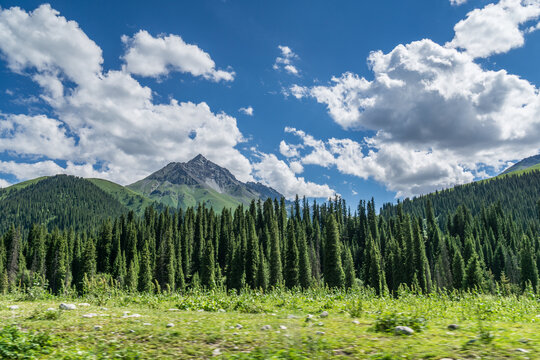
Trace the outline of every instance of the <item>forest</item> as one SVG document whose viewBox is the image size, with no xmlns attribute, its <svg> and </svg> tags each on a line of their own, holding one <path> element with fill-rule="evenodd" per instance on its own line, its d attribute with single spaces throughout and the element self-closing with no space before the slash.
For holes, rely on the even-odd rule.
<svg viewBox="0 0 540 360">
<path fill-rule="evenodd" d="M 369 287 L 378 294 L 396 294 L 402 286 L 419 293 L 428 293 L 440 290 L 467 290 L 494 293 L 517 293 L 527 288 L 537 291 L 540 248 L 538 219 L 525 223 L 515 219 L 498 203 L 480 207 L 474 215 L 466 205 L 457 206 L 441 227 L 429 197 L 425 202 L 424 217 L 405 212 L 402 202 L 397 204 L 392 214 L 388 211 L 377 214 L 374 201 L 361 201 L 353 213 L 342 198 L 336 198 L 320 204 L 297 199 L 289 208 L 284 199 L 253 202 L 248 208 L 224 209 L 220 215 L 205 207 L 160 211 L 149 206 L 141 218 L 132 213 L 105 220 L 94 228 L 79 230 L 56 228 L 50 231 L 43 225 L 33 224 L 24 237 L 24 231 L 13 223 L 0 239 L 0 290 L 4 293 L 14 289 L 24 289 L 36 283 L 44 284 L 55 295 L 74 292 L 82 294 L 94 279 L 103 279 L 117 287 L 132 292 L 168 293 L 192 288 L 251 289 L 269 290 L 274 288 L 303 289 L 323 287 L 336 288 Z"/>
</svg>

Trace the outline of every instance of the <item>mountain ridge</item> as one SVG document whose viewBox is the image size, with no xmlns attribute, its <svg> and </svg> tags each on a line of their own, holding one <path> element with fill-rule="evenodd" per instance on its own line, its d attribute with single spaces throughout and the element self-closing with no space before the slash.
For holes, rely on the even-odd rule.
<svg viewBox="0 0 540 360">
<path fill-rule="evenodd" d="M 186 162 L 172 162 L 141 180 L 127 186 L 130 189 L 153 200 L 162 202 L 170 206 L 187 208 L 201 202 L 218 210 L 227 207 L 233 207 L 243 204 L 247 205 L 254 199 L 280 198 L 284 196 L 274 189 L 261 183 L 250 182 L 244 183 L 240 181 L 227 169 L 218 165 L 200 154 Z"/>
</svg>

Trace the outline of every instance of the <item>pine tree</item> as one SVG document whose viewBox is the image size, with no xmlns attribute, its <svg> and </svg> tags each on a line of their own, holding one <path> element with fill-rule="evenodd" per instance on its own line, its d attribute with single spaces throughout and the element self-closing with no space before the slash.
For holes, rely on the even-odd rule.
<svg viewBox="0 0 540 360">
<path fill-rule="evenodd" d="M 534 291 L 536 291 L 538 286 L 538 270 L 536 262 L 535 255 L 532 248 L 531 243 L 527 236 L 523 236 L 521 254 L 520 253 L 521 267 L 521 279 L 522 287 L 525 288 L 529 282 L 532 286 Z"/>
<path fill-rule="evenodd" d="M 345 254 L 343 261 L 343 264 L 345 276 L 345 286 L 346 288 L 350 288 L 354 287 L 356 277 L 355 272 L 354 264 L 350 247 L 346 247 L 344 254 Z"/>
<path fill-rule="evenodd" d="M 212 289 L 216 287 L 215 266 L 215 262 L 214 247 L 212 241 L 207 241 L 204 251 L 202 260 L 201 265 L 201 285 L 207 288 Z"/>
<path fill-rule="evenodd" d="M 287 229 L 287 248 L 286 252 L 285 275 L 285 285 L 289 288 L 293 288 L 299 285 L 299 254 L 295 234 L 294 224 L 294 220 L 291 219 L 288 224 Z"/>
<path fill-rule="evenodd" d="M 273 218 L 270 230 L 270 238 L 271 242 L 270 247 L 270 275 L 270 285 L 273 287 L 280 287 L 283 283 L 282 263 L 281 256 L 281 248 L 279 238 L 279 233 L 277 221 L 276 222 Z"/>
<path fill-rule="evenodd" d="M 297 223 L 298 229 L 298 233 L 297 242 L 299 249 L 299 283 L 302 288 L 306 289 L 310 287 L 312 282 L 312 273 L 310 259 L 309 255 L 307 242 L 305 233 L 303 229 L 303 223 Z"/>
<path fill-rule="evenodd" d="M 477 288 L 481 290 L 483 287 L 483 275 L 477 253 L 473 253 L 468 263 L 466 268 L 465 281 L 465 287 L 470 290 Z"/>
<path fill-rule="evenodd" d="M 159 247 L 157 263 L 156 276 L 159 282 L 162 289 L 167 289 L 174 290 L 175 282 L 175 274 L 174 257 L 175 251 L 173 243 L 171 229 L 168 225 L 165 231 Z"/>
<path fill-rule="evenodd" d="M 248 227 L 248 234 L 247 241 L 245 273 L 246 277 L 246 281 L 247 285 L 254 289 L 257 287 L 257 280 L 259 264 L 259 241 L 257 236 L 253 219 L 249 216 Z"/>
<path fill-rule="evenodd" d="M 345 286 L 345 276 L 342 265 L 341 258 L 341 247 L 338 227 L 335 219 L 333 215 L 328 215 L 326 222 L 326 233 L 324 257 L 324 279 L 326 284 L 331 288 L 337 288 Z"/>
<path fill-rule="evenodd" d="M 465 267 L 463 259 L 459 251 L 456 249 L 453 260 L 452 267 L 453 287 L 456 289 L 462 289 L 465 285 Z"/>
<path fill-rule="evenodd" d="M 152 269 L 150 255 L 149 242 L 147 237 L 145 237 L 143 247 L 141 252 L 140 267 L 138 285 L 138 291 L 147 293 L 151 292 L 153 288 L 152 275 Z"/>
</svg>

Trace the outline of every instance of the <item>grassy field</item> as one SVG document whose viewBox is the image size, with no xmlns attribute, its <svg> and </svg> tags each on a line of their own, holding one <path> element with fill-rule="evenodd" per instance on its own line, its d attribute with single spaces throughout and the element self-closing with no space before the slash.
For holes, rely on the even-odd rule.
<svg viewBox="0 0 540 360">
<path fill-rule="evenodd" d="M 359 290 L 347 293 L 319 291 L 299 293 L 286 292 L 227 294 L 219 292 L 193 292 L 189 294 L 151 295 L 136 295 L 122 294 L 89 296 L 81 298 L 57 298 L 36 294 L 6 295 L 0 298 L 0 358 L 13 359 L 146 359 L 188 358 L 287 359 L 361 358 L 371 359 L 492 359 L 511 358 L 534 359 L 540 357 L 540 305 L 534 295 L 504 297 L 464 294 L 442 294 L 427 296 L 403 294 L 398 298 L 379 298 Z M 416 331 L 411 335 L 394 335 L 394 327 L 405 324 Z M 58 310 L 61 301 L 77 305 L 76 310 Z M 449 324 L 456 324 L 458 329 L 448 329 Z M 15 304 L 19 309 L 10 309 Z"/>
</svg>

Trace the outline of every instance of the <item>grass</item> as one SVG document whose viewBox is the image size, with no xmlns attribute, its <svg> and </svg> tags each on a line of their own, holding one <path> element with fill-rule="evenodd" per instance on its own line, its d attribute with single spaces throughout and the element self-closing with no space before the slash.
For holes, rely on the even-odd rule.
<svg viewBox="0 0 540 360">
<path fill-rule="evenodd" d="M 91 182 L 97 186 L 105 192 L 111 195 L 118 200 L 118 201 L 129 209 L 134 211 L 138 215 L 143 215 L 146 208 L 152 205 L 153 201 L 134 191 L 126 187 L 120 185 L 113 182 L 101 179 L 95 178 L 89 178 L 85 179 Z"/>
<path fill-rule="evenodd" d="M 220 211 L 224 208 L 235 208 L 241 204 L 248 204 L 252 199 L 238 199 L 225 194 L 221 194 L 214 190 L 195 186 L 181 185 L 173 184 L 168 182 L 160 183 L 154 180 L 148 180 L 144 179 L 134 184 L 128 186 L 129 188 L 151 199 L 162 203 L 173 208 L 183 207 L 181 208 L 195 207 L 200 203 L 205 203 L 208 207 L 212 207 L 216 211 Z"/>
<path fill-rule="evenodd" d="M 538 358 L 540 354 L 540 335 L 538 328 L 540 305 L 535 296 L 515 296 L 503 297 L 454 293 L 424 296 L 404 293 L 398 298 L 378 298 L 363 290 L 345 293 L 313 290 L 305 292 L 278 291 L 267 293 L 246 292 L 239 294 L 195 291 L 187 294 L 151 295 L 116 294 L 106 298 L 91 296 L 76 299 L 45 296 L 40 300 L 26 301 L 23 295 L 7 295 L 0 298 L 0 349 L 11 349 L 13 359 L 103 359 L 112 358 L 135 359 L 139 358 L 172 359 L 194 358 L 273 359 L 316 359 L 337 358 L 404 359 L 478 358 L 487 359 L 516 358 Z M 391 330 L 394 326 L 408 324 L 418 329 L 412 336 L 395 336 Z M 74 311 L 46 310 L 57 307 L 61 301 L 79 304 L 87 301 L 91 306 L 80 306 Z M 448 330 L 448 324 L 459 324 L 458 330 Z M 9 305 L 19 305 L 19 310 L 8 310 Z M 93 313 L 98 315 L 89 319 L 82 316 Z M 324 311 L 329 312 L 328 318 L 319 316 Z M 271 330 L 262 330 L 263 325 L 270 325 Z M 313 319 L 306 321 L 307 314 L 313 314 Z M 125 317 L 130 315 L 139 313 L 140 317 Z"/>
</svg>

